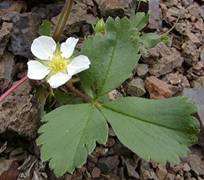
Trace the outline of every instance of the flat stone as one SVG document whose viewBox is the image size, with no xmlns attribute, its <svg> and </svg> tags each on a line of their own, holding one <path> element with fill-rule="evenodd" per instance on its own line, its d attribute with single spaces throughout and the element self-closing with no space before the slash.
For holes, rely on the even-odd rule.
<svg viewBox="0 0 204 180">
<path fill-rule="evenodd" d="M 148 73 L 149 69 L 148 65 L 146 64 L 138 64 L 136 68 L 136 72 L 138 76 L 142 77 L 146 75 Z"/>
<path fill-rule="evenodd" d="M 183 95 L 191 98 L 193 102 L 197 105 L 198 111 L 198 115 L 200 120 L 201 126 L 201 131 L 199 137 L 199 141 L 200 145 L 204 148 L 204 88 L 199 88 L 201 89 L 185 89 L 184 88 Z"/>
<path fill-rule="evenodd" d="M 150 98 L 153 99 L 162 99 L 171 97 L 173 94 L 172 90 L 170 89 L 170 85 L 169 85 L 165 82 L 161 80 L 160 81 L 157 77 L 153 76 L 150 76 L 152 77 L 148 77 L 145 81 L 145 86 L 150 95 Z"/>
<path fill-rule="evenodd" d="M 198 106 L 198 113 L 201 120 L 201 122 L 203 126 L 204 129 L 204 88 L 200 88 L 202 89 L 184 89 L 183 94 L 183 95 L 191 98 L 194 103 Z"/>
<path fill-rule="evenodd" d="M 135 78 L 128 83 L 127 92 L 128 94 L 134 96 L 139 96 L 137 97 L 143 96 L 146 92 L 144 85 L 144 81 L 140 78 Z"/>
</svg>

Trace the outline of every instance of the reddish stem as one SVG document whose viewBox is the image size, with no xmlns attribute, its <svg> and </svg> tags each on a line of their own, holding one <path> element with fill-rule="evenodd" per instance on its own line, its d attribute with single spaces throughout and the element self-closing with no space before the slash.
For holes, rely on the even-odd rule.
<svg viewBox="0 0 204 180">
<path fill-rule="evenodd" d="M 13 84 L 11 88 L 8 89 L 5 93 L 0 96 L 0 103 L 7 97 L 12 93 L 28 79 L 27 75 L 25 76 L 14 84 Z"/>
</svg>

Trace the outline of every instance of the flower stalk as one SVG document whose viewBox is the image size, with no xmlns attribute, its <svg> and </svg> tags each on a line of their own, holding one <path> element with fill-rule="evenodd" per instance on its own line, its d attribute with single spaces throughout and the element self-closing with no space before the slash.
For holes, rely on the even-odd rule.
<svg viewBox="0 0 204 180">
<path fill-rule="evenodd" d="M 60 15 L 57 23 L 53 34 L 53 38 L 57 41 L 59 41 L 62 33 L 63 33 L 63 31 L 66 25 L 68 19 L 71 12 L 71 11 L 73 4 L 74 0 L 66 0 L 64 7 Z"/>
<path fill-rule="evenodd" d="M 28 79 L 27 75 L 25 76 L 14 84 L 13 86 L 12 84 L 12 87 L 6 91 L 3 95 L 0 96 L 0 103 L 7 97 L 12 93 L 20 86 Z"/>
</svg>

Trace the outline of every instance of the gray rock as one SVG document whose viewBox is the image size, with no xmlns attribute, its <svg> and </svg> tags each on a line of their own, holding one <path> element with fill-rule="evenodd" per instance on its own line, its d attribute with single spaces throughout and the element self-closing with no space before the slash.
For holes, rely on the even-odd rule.
<svg viewBox="0 0 204 180">
<path fill-rule="evenodd" d="M 135 96 L 139 96 L 137 97 L 143 96 L 146 92 L 144 85 L 144 81 L 140 78 L 137 78 L 133 79 L 133 80 L 129 82 L 127 89 L 127 93 L 130 95 Z"/>
<path fill-rule="evenodd" d="M 17 15 L 12 19 L 14 25 L 10 43 L 9 49 L 14 55 L 18 55 L 23 56 L 29 58 L 33 57 L 32 56 L 30 49 L 32 42 L 38 35 L 38 31 L 41 21 L 40 17 L 36 14 L 28 13 L 25 13 Z"/>
<path fill-rule="evenodd" d="M 193 102 L 197 105 L 199 118 L 200 119 L 201 127 L 200 139 L 200 143 L 203 147 L 204 149 L 204 88 L 199 88 L 201 89 L 184 89 L 183 94 L 183 95 L 191 98 Z"/>
<path fill-rule="evenodd" d="M 146 75 L 148 73 L 149 69 L 147 64 L 138 64 L 136 69 L 137 75 L 141 77 Z"/>
</svg>

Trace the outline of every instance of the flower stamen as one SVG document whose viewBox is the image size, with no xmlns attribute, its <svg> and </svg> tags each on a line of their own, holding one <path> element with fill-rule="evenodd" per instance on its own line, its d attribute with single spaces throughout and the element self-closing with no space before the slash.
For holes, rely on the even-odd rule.
<svg viewBox="0 0 204 180">
<path fill-rule="evenodd" d="M 52 71 L 51 72 L 55 73 L 62 72 L 66 72 L 68 63 L 68 60 L 62 57 L 61 54 L 57 53 L 55 53 L 48 66 L 50 67 L 48 68 Z"/>
</svg>

